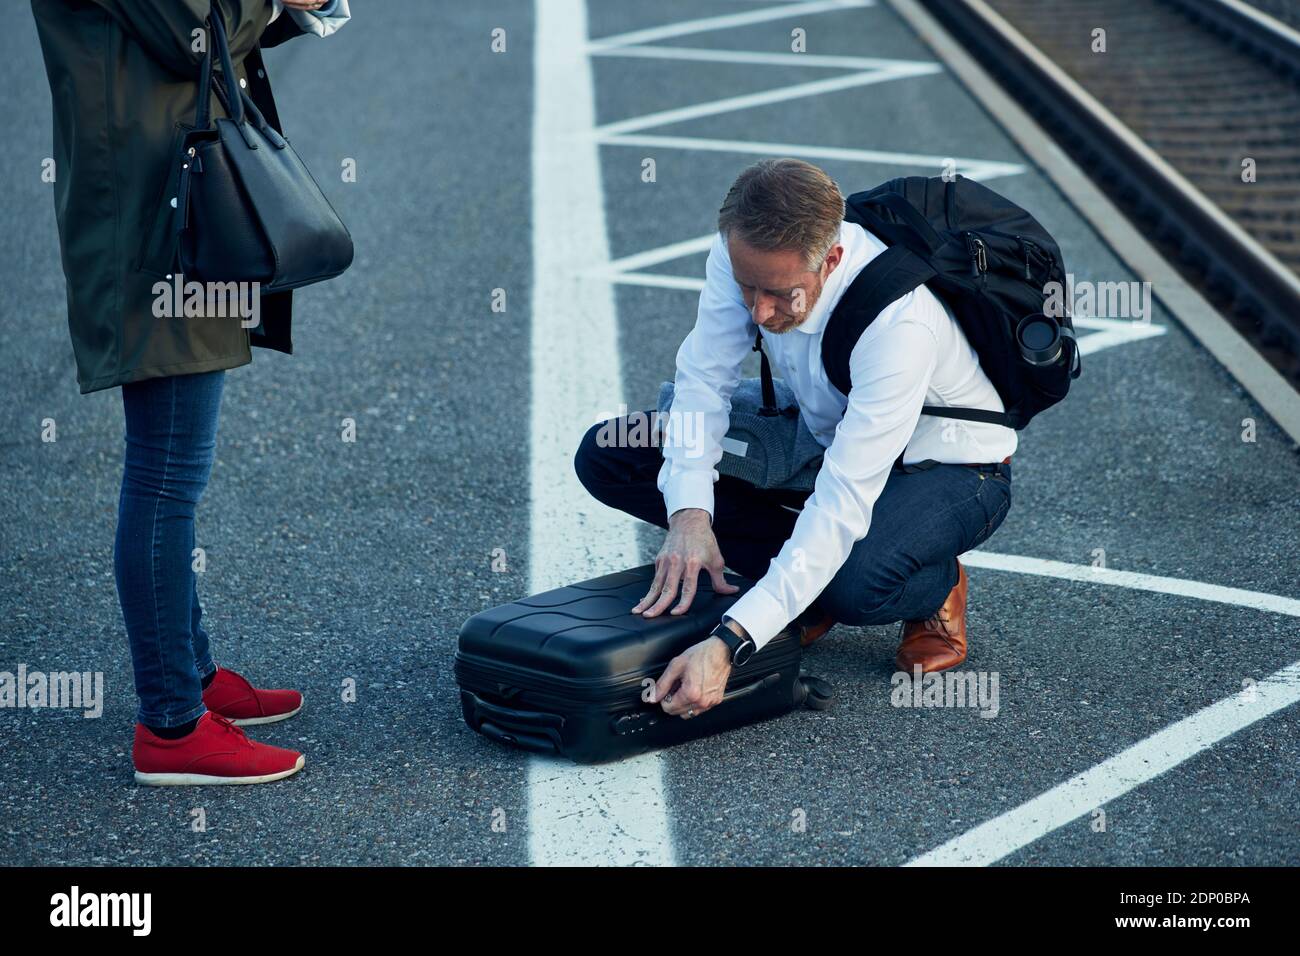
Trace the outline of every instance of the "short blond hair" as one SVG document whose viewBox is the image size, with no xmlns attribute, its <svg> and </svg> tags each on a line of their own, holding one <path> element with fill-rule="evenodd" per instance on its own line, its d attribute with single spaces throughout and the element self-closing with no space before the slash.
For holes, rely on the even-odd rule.
<svg viewBox="0 0 1300 956">
<path fill-rule="evenodd" d="M 819 167 L 798 159 L 764 159 L 743 170 L 730 188 L 719 210 L 718 229 L 725 239 L 733 234 L 747 244 L 764 251 L 793 250 L 803 253 L 809 269 L 816 269 L 839 237 L 840 224 L 844 217 L 844 199 L 836 183 Z"/>
</svg>

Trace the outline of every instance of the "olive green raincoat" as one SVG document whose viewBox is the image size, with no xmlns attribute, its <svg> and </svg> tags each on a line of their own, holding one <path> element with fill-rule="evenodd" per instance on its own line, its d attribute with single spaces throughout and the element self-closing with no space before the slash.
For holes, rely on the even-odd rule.
<svg viewBox="0 0 1300 956">
<path fill-rule="evenodd" d="M 291 292 L 260 297 L 260 326 L 246 330 L 238 317 L 156 317 L 154 285 L 167 280 L 174 233 L 170 189 L 183 135 L 194 123 L 205 20 L 214 7 L 222 12 L 237 74 L 271 125 L 281 128 L 259 49 L 301 34 L 291 18 L 283 13 L 269 27 L 271 0 L 109 0 L 31 0 L 52 95 L 56 214 L 67 290 L 68 319 L 82 393 L 151 378 L 231 368 L 251 362 L 250 344 L 290 352 Z M 217 96 L 212 96 L 212 116 L 226 115 Z"/>
</svg>

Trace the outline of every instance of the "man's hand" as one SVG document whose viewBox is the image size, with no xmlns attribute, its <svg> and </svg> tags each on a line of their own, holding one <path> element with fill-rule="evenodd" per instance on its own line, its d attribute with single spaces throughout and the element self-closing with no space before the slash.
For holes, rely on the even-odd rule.
<svg viewBox="0 0 1300 956">
<path fill-rule="evenodd" d="M 679 585 L 681 589 L 681 599 L 670 613 L 678 616 L 688 610 L 696 593 L 699 573 L 702 569 L 709 571 L 715 592 L 721 594 L 735 594 L 740 588 L 726 581 L 723 573 L 725 564 L 712 529 L 708 512 L 698 509 L 681 509 L 672 515 L 669 522 L 669 532 L 655 561 L 656 573 L 649 592 L 632 609 L 631 613 L 641 613 L 648 618 L 656 617 L 669 607 L 677 596 Z"/>
<path fill-rule="evenodd" d="M 666 714 L 682 716 L 685 720 L 698 715 L 722 702 L 731 669 L 730 649 L 720 638 L 712 637 L 691 647 L 671 661 L 664 673 L 653 688 L 650 703 L 659 702 Z"/>
</svg>

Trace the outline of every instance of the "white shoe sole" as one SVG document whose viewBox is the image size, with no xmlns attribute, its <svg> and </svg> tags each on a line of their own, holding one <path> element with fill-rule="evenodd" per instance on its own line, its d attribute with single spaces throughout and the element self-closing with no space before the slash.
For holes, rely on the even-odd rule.
<svg viewBox="0 0 1300 956">
<path fill-rule="evenodd" d="M 201 774 L 179 773 L 153 773 L 135 772 L 135 780 L 138 784 L 154 786 L 238 785 L 244 785 L 274 782 L 291 776 L 303 768 L 306 758 L 300 754 L 295 765 L 290 769 L 267 775 L 240 777 L 225 777 Z"/>
<path fill-rule="evenodd" d="M 299 707 L 290 712 L 278 715 L 271 716 L 240 719 L 232 719 L 231 723 L 237 726 L 248 726 L 268 724 L 285 720 L 295 715 L 300 712 L 302 708 L 301 702 Z"/>
</svg>

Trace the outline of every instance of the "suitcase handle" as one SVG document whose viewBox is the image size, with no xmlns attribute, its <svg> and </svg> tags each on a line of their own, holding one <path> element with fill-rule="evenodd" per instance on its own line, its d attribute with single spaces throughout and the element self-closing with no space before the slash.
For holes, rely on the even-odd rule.
<svg viewBox="0 0 1300 956">
<path fill-rule="evenodd" d="M 462 690 L 462 697 L 469 715 L 471 727 L 494 739 L 530 750 L 545 753 L 559 753 L 562 741 L 561 734 L 564 723 L 564 716 L 542 712 L 513 709 L 489 703 L 470 691 Z"/>
<path fill-rule="evenodd" d="M 795 705 L 818 711 L 828 710 L 833 704 L 835 696 L 833 688 L 827 681 L 801 673 L 795 687 L 796 696 Z M 747 686 L 725 694 L 721 703 L 732 701 L 772 685 L 780 680 L 781 674 L 774 672 L 763 679 Z"/>
<path fill-rule="evenodd" d="M 718 706 L 743 697 L 779 682 L 782 675 L 778 672 L 773 672 L 762 679 L 746 686 L 726 693 Z"/>
</svg>

